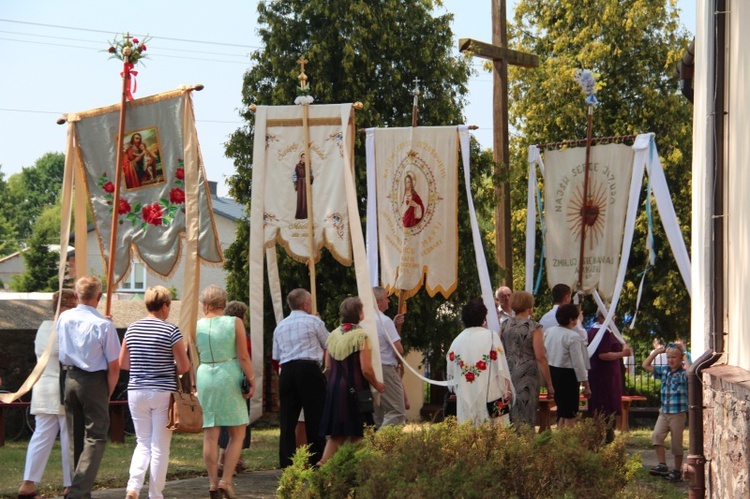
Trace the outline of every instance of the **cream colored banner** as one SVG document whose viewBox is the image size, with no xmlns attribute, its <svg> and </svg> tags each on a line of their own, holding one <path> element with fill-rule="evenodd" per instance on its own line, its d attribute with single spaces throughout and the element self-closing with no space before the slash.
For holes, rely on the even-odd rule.
<svg viewBox="0 0 750 499">
<path fill-rule="evenodd" d="M 590 293 L 597 288 L 604 301 L 611 301 L 616 281 L 633 161 L 633 150 L 622 143 L 592 146 L 590 163 L 587 194 L 584 194 L 585 147 L 548 151 L 545 156 L 545 185 L 546 265 L 549 287 L 562 282 L 577 290 L 580 261 L 581 238 L 584 237 L 583 268 L 583 292 Z"/>
<path fill-rule="evenodd" d="M 445 127 L 375 129 L 375 160 L 377 179 L 378 234 L 380 254 L 381 282 L 389 292 L 404 290 L 406 298 L 412 296 L 424 285 L 430 297 L 439 292 L 446 297 L 455 289 L 457 282 L 457 188 L 458 138 L 455 126 Z"/>
<path fill-rule="evenodd" d="M 256 134 L 263 133 L 265 137 L 265 147 L 261 154 L 254 153 L 254 170 L 265 168 L 264 196 L 265 202 L 263 215 L 266 246 L 278 243 L 285 247 L 290 256 L 301 262 L 306 262 L 310 256 L 304 158 L 305 150 L 302 116 L 303 106 L 269 106 L 264 130 L 256 130 Z M 343 265 L 352 265 L 350 232 L 344 184 L 344 152 L 343 129 L 347 124 L 341 122 L 340 112 L 332 106 L 308 106 L 309 116 L 309 143 L 314 233 L 314 260 L 320 259 L 320 249 L 325 245 Z"/>
</svg>

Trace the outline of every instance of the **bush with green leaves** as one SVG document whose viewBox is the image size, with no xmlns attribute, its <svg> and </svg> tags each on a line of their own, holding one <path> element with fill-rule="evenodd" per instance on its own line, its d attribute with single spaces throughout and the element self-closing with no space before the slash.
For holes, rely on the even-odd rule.
<svg viewBox="0 0 750 499">
<path fill-rule="evenodd" d="M 587 419 L 574 427 L 537 434 L 530 428 L 457 425 L 455 418 L 448 418 L 445 422 L 405 430 L 399 427 L 388 427 L 379 432 L 368 431 L 360 444 L 342 446 L 332 459 L 316 470 L 306 467 L 308 452 L 299 450 L 293 464 L 283 472 L 278 491 L 280 497 L 310 498 L 367 497 L 473 498 L 492 497 L 519 498 L 576 497 L 598 498 L 613 497 L 630 482 L 641 465 L 640 457 L 627 455 L 624 437 L 618 437 L 612 444 L 605 444 L 605 426 L 601 420 Z"/>
</svg>

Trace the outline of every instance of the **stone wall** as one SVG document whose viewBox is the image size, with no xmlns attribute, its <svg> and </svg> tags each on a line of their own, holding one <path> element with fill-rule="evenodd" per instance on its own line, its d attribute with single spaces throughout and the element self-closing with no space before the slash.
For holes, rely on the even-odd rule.
<svg viewBox="0 0 750 499">
<path fill-rule="evenodd" d="M 706 460 L 706 488 L 707 498 L 750 498 L 749 472 L 750 468 L 750 403 L 750 372 L 735 366 L 717 365 L 704 371 L 704 449 Z"/>
</svg>

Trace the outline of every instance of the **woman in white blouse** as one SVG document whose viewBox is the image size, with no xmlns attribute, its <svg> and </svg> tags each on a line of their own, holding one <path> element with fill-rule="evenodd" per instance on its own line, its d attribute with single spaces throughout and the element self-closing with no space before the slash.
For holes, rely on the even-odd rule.
<svg viewBox="0 0 750 499">
<path fill-rule="evenodd" d="M 71 484 L 71 471 L 68 448 L 69 444 L 65 411 L 61 401 L 59 376 L 60 372 L 57 339 L 51 347 L 49 359 L 46 367 L 33 389 L 30 411 L 35 417 L 35 429 L 28 446 L 23 482 L 18 492 L 18 497 L 37 498 L 36 484 L 40 482 L 59 430 L 60 435 L 64 493 L 66 495 Z M 60 312 L 77 307 L 77 302 L 74 291 L 70 289 L 64 289 L 53 294 L 52 311 L 54 316 L 60 301 Z M 40 326 L 35 337 L 35 352 L 38 361 L 45 350 L 54 326 L 54 321 L 46 320 Z"/>
<path fill-rule="evenodd" d="M 579 312 L 578 307 L 572 304 L 559 305 L 555 316 L 558 322 L 559 326 L 549 328 L 544 333 L 544 341 L 554 392 L 554 399 L 557 406 L 558 428 L 573 426 L 576 422 L 579 405 L 579 397 L 580 383 L 584 384 L 583 395 L 588 398 L 591 393 L 588 380 L 587 362 L 588 354 L 582 338 L 574 329 L 578 322 Z"/>
</svg>

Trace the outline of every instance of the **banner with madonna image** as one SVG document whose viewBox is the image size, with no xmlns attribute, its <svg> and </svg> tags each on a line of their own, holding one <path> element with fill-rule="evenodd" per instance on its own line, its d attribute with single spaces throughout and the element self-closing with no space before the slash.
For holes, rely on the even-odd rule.
<svg viewBox="0 0 750 499">
<path fill-rule="evenodd" d="M 181 258 L 181 244 L 186 232 L 186 208 L 189 203 L 197 203 L 197 256 L 205 262 L 221 264 L 223 256 L 215 226 L 209 192 L 194 125 L 192 102 L 189 89 L 177 90 L 132 101 L 127 104 L 121 161 L 117 168 L 121 169 L 121 188 L 118 206 L 113 206 L 115 183 L 118 127 L 120 115 L 119 105 L 68 115 L 68 121 L 74 129 L 74 149 L 83 167 L 83 179 L 88 195 L 103 260 L 108 261 L 113 209 L 118 211 L 118 222 L 114 252 L 114 283 L 118 282 L 130 271 L 132 250 L 137 251 L 139 259 L 154 273 L 167 277 L 173 274 Z M 197 179 L 198 190 L 186 187 L 186 171 L 198 173 L 188 177 Z M 190 192 L 198 193 L 196 199 L 191 198 Z"/>
<path fill-rule="evenodd" d="M 374 129 L 373 145 L 368 152 L 368 161 L 374 162 L 376 202 L 377 206 L 377 238 L 380 256 L 380 280 L 389 293 L 401 291 L 403 298 L 410 298 L 424 285 L 430 297 L 439 292 L 447 298 L 455 289 L 457 284 L 458 251 L 457 240 L 458 133 L 455 126 L 433 127 Z"/>
</svg>

